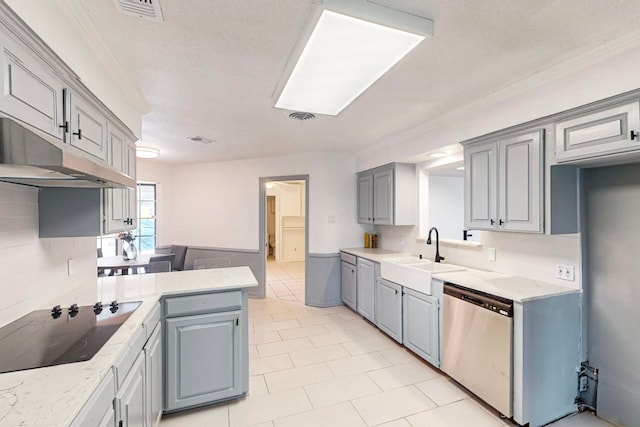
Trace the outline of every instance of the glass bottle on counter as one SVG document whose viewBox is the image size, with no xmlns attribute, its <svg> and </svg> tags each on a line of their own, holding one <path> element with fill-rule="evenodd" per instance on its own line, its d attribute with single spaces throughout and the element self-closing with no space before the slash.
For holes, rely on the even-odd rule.
<svg viewBox="0 0 640 427">
<path fill-rule="evenodd" d="M 369 232 L 365 232 L 364 235 L 364 248 L 370 248 L 370 234 Z"/>
<path fill-rule="evenodd" d="M 371 236 L 371 248 L 377 248 L 378 246 L 378 237 L 376 233 L 372 233 Z"/>
</svg>

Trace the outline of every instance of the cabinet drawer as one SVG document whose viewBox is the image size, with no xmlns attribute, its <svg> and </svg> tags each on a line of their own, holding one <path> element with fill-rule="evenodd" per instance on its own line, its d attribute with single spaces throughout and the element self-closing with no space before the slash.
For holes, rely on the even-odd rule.
<svg viewBox="0 0 640 427">
<path fill-rule="evenodd" d="M 186 315 L 193 315 L 202 313 L 238 310 L 242 308 L 242 291 L 233 291 L 231 292 L 225 292 L 185 296 L 181 297 L 169 298 L 165 299 L 165 317 L 171 317 Z"/>
<path fill-rule="evenodd" d="M 115 363 L 113 367 L 116 383 L 116 389 L 120 389 L 130 369 L 133 365 L 136 359 L 140 353 L 147 339 L 147 338 L 144 328 L 141 326 L 136 332 L 130 342 L 128 348 L 126 348 Z"/>
<path fill-rule="evenodd" d="M 357 257 L 349 253 L 341 252 L 341 261 L 344 261 L 350 264 L 356 265 Z"/>
</svg>

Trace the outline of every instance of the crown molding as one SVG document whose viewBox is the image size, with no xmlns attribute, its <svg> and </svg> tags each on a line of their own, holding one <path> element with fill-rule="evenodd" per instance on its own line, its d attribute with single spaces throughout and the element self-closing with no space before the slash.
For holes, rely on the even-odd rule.
<svg viewBox="0 0 640 427">
<path fill-rule="evenodd" d="M 469 103 L 459 108 L 441 114 L 427 121 L 410 128 L 390 138 L 383 139 L 356 152 L 356 157 L 366 156 L 379 151 L 384 151 L 389 145 L 398 144 L 425 137 L 429 131 L 442 126 L 458 123 L 461 116 L 468 115 L 483 111 L 505 101 L 544 85 L 555 81 L 632 49 L 640 47 L 640 30 L 635 30 L 623 36 L 603 43 L 597 47 L 549 67 L 530 76 L 508 83 L 502 88 L 489 95 Z"/>
<path fill-rule="evenodd" d="M 113 79 L 114 83 L 121 87 L 122 92 L 127 98 L 141 114 L 146 114 L 152 110 L 137 86 L 133 82 L 128 74 L 113 54 L 100 34 L 88 13 L 82 6 L 78 0 L 55 0 L 60 8 L 74 26 L 93 53 L 98 61 L 104 66 L 105 70 Z"/>
</svg>

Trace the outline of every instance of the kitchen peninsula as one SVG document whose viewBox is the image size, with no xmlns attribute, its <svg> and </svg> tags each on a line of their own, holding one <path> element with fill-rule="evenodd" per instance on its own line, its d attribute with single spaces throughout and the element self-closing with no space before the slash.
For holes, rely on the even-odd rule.
<svg viewBox="0 0 640 427">
<path fill-rule="evenodd" d="M 113 301 L 142 301 L 141 305 L 91 360 L 49 367 L 0 374 L 0 424 L 28 426 L 54 425 L 59 426 L 75 425 L 79 414 L 86 416 L 84 407 L 91 399 L 94 393 L 109 377 L 113 379 L 112 370 L 133 350 L 149 319 L 157 313 L 156 324 L 159 320 L 158 301 L 168 306 L 167 301 L 183 302 L 185 298 L 196 298 L 200 296 L 214 296 L 224 295 L 226 302 L 233 295 L 242 307 L 236 311 L 239 325 L 238 339 L 241 360 L 237 361 L 241 382 L 240 388 L 246 393 L 248 377 L 247 360 L 247 289 L 258 285 L 249 267 L 227 268 L 101 278 L 96 284 L 87 284 L 87 293 L 75 301 L 80 305 L 91 304 L 99 300 L 104 304 Z M 166 350 L 166 342 L 162 342 L 162 348 Z M 118 377 L 115 385 L 121 385 Z"/>
</svg>

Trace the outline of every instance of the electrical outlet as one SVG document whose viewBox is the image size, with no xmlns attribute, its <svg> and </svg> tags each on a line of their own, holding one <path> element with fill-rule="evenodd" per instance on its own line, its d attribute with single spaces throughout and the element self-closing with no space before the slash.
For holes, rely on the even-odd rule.
<svg viewBox="0 0 640 427">
<path fill-rule="evenodd" d="M 496 261 L 496 249 L 494 248 L 488 248 L 488 260 L 491 261 Z"/>
<path fill-rule="evenodd" d="M 587 391 L 588 387 L 588 377 L 585 375 L 579 377 L 579 390 L 580 392 L 584 392 Z"/>
<path fill-rule="evenodd" d="M 399 241 L 400 245 L 404 245 L 404 238 L 400 237 Z"/>
<path fill-rule="evenodd" d="M 68 274 L 69 277 L 75 275 L 75 262 L 73 258 L 70 258 L 67 260 Z"/>
<path fill-rule="evenodd" d="M 336 217 L 333 215 L 329 215 L 328 218 L 328 223 L 335 223 L 336 221 Z"/>
<path fill-rule="evenodd" d="M 571 281 L 575 281 L 575 266 L 573 265 L 557 264 L 556 267 L 555 277 L 562 280 Z"/>
</svg>

